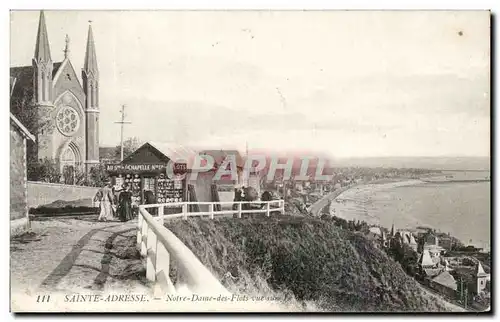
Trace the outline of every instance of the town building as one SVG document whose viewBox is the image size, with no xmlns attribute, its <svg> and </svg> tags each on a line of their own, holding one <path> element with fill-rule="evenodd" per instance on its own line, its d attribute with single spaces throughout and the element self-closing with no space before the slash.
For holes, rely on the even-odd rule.
<svg viewBox="0 0 500 322">
<path fill-rule="evenodd" d="M 487 282 L 490 281 L 490 274 L 486 273 L 483 267 L 479 261 L 478 261 L 474 271 L 475 283 L 475 293 L 478 294 L 482 292 L 486 287 L 487 286 Z"/>
<path fill-rule="evenodd" d="M 422 279 L 428 283 L 429 283 L 429 279 L 431 279 L 439 274 L 443 271 L 443 268 L 438 265 L 440 264 L 433 260 L 428 250 L 424 250 L 420 256 L 420 257 L 418 261 L 418 266 L 420 274 L 421 279 Z"/>
<path fill-rule="evenodd" d="M 413 251 L 417 252 L 418 245 L 411 231 L 402 230 L 401 231 L 397 231 L 394 237 L 400 244 L 405 244 L 409 246 Z"/>
<path fill-rule="evenodd" d="M 456 297 L 457 287 L 457 283 L 454 277 L 447 271 L 443 269 L 438 275 L 434 277 L 430 280 L 429 285 L 431 288 L 448 297 L 453 299 Z"/>
<path fill-rule="evenodd" d="M 70 40 L 66 34 L 66 45 L 64 49 L 64 59 L 58 62 L 53 61 L 47 29 L 45 14 L 42 10 L 40 13 L 34 53 L 31 66 L 10 67 L 10 75 L 17 82 L 11 97 L 11 111 L 20 120 L 26 122 L 26 118 L 36 117 L 38 122 L 47 121 L 42 128 L 27 127 L 35 137 L 36 144 L 31 145 L 28 151 L 30 161 L 47 158 L 56 161 L 59 165 L 62 173 L 66 174 L 66 178 L 73 178 L 73 171 L 87 171 L 93 166 L 99 163 L 99 84 L 99 72 L 92 28 L 89 24 L 84 64 L 81 74 L 81 82 L 70 58 Z M 28 116 L 24 114 L 27 109 L 37 109 L 34 113 Z"/>
</svg>

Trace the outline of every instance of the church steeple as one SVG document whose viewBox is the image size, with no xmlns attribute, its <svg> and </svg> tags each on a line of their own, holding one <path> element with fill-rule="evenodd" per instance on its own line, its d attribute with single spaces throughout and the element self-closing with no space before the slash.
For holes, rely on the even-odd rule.
<svg viewBox="0 0 500 322">
<path fill-rule="evenodd" d="M 84 65 L 84 71 L 88 74 L 92 73 L 97 79 L 98 75 L 98 69 L 95 48 L 94 40 L 91 23 L 89 25 L 87 42 L 86 51 Z M 89 23 L 91 22 L 90 20 Z"/>
<path fill-rule="evenodd" d="M 83 89 L 86 97 L 85 107 L 86 119 L 86 161 L 87 172 L 92 167 L 99 163 L 99 76 L 97 62 L 94 39 L 91 25 L 89 25 L 87 42 L 84 66 L 82 70 Z"/>
<path fill-rule="evenodd" d="M 53 68 L 53 63 L 51 57 L 44 12 L 41 10 L 39 21 L 34 55 L 32 63 L 35 72 L 34 75 L 34 83 L 35 97 L 34 97 L 36 104 L 46 106 L 51 106 L 52 102 L 52 84 L 53 80 L 52 76 Z"/>
<path fill-rule="evenodd" d="M 48 37 L 45 20 L 44 11 L 40 11 L 39 23 L 36 41 L 35 51 L 34 58 L 38 63 L 51 61 L 50 48 L 49 44 Z"/>
<path fill-rule="evenodd" d="M 99 89 L 98 85 L 99 79 L 99 75 L 98 71 L 97 62 L 94 39 L 92 30 L 92 26 L 89 24 L 87 43 L 86 50 L 84 65 L 82 72 L 83 88 L 85 92 L 87 101 L 86 104 L 86 110 L 98 109 L 99 103 L 98 104 Z"/>
</svg>

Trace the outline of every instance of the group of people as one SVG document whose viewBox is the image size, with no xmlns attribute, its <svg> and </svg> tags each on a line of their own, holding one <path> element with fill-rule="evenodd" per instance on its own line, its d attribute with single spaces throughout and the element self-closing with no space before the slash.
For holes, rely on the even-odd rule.
<svg viewBox="0 0 500 322">
<path fill-rule="evenodd" d="M 133 219 L 133 214 L 132 195 L 129 184 L 123 184 L 123 190 L 116 197 L 114 190 L 110 181 L 108 181 L 97 193 L 93 201 L 99 203 L 99 207 L 100 211 L 98 221 L 112 221 L 114 217 L 116 217 L 123 222 Z"/>
</svg>

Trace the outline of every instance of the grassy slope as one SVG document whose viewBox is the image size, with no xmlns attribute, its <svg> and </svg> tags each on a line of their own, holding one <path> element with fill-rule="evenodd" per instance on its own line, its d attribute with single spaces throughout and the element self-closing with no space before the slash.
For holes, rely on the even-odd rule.
<svg viewBox="0 0 500 322">
<path fill-rule="evenodd" d="M 311 218 L 284 217 L 280 219 L 247 219 L 243 220 L 227 219 L 208 220 L 204 219 L 190 219 L 186 221 L 171 221 L 166 224 L 231 291 L 241 294 L 280 295 L 291 295 L 301 303 L 313 303 L 315 307 L 330 311 L 440 311 L 445 310 L 443 304 L 423 294 L 417 283 L 405 274 L 399 265 L 369 241 L 364 236 L 334 227 L 332 223 Z"/>
</svg>

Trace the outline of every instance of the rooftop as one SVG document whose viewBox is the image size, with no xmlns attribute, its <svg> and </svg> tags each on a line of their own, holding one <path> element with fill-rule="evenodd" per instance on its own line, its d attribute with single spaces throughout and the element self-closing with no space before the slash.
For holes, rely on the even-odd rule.
<svg viewBox="0 0 500 322">
<path fill-rule="evenodd" d="M 454 290 L 457 290 L 457 286 L 456 281 L 452 275 L 447 271 L 442 271 L 441 273 L 432 279 L 432 281 L 441 285 L 445 286 Z"/>
</svg>

